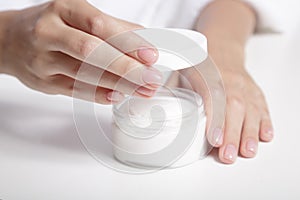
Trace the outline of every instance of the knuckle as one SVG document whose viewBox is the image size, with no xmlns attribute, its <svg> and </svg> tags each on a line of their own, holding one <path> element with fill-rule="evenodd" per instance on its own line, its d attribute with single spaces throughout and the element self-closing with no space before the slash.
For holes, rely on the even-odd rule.
<svg viewBox="0 0 300 200">
<path fill-rule="evenodd" d="M 51 1 L 51 3 L 49 5 L 49 9 L 55 12 L 58 12 L 65 7 L 67 2 L 65 1 L 67 0 L 53 0 L 55 1 Z"/>
<path fill-rule="evenodd" d="M 78 56 L 85 58 L 89 56 L 89 55 L 95 47 L 96 46 L 94 42 L 90 40 L 86 39 L 79 39 L 75 48 L 76 48 L 75 51 L 76 52 L 80 55 Z"/>
<path fill-rule="evenodd" d="M 49 25 L 48 27 L 46 21 L 45 23 L 45 19 L 42 15 L 36 22 L 34 27 L 33 30 L 33 35 L 34 35 L 36 39 L 44 38 L 47 34 L 49 31 Z"/>
<path fill-rule="evenodd" d="M 245 111 L 245 105 L 244 101 L 241 97 L 233 96 L 234 97 L 230 97 L 228 100 L 228 103 L 230 107 L 234 107 L 234 108 L 239 110 L 241 111 Z"/>
<path fill-rule="evenodd" d="M 99 15 L 89 18 L 87 24 L 88 24 L 88 28 L 89 30 L 92 35 L 102 35 L 104 29 L 104 25 L 103 14 L 100 13 Z"/>
<path fill-rule="evenodd" d="M 48 47 L 53 43 L 51 42 L 55 42 L 57 39 L 56 33 L 53 31 L 56 27 L 56 22 L 52 21 L 52 18 L 47 15 L 48 14 L 41 16 L 35 23 L 33 28 L 32 29 L 33 45 L 38 48 L 43 49 L 47 48 Z"/>
</svg>

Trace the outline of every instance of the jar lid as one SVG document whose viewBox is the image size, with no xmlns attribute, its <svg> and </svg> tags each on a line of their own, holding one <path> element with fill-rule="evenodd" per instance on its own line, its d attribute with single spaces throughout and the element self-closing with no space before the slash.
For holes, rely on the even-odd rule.
<svg viewBox="0 0 300 200">
<path fill-rule="evenodd" d="M 201 63 L 208 57 L 207 48 L 207 41 L 206 37 L 202 34 L 198 32 L 190 30 L 183 29 L 167 28 L 149 28 L 136 30 L 133 32 L 135 33 L 156 47 L 159 53 L 158 61 L 152 66 L 158 68 L 162 71 L 173 71 L 195 66 Z"/>
</svg>

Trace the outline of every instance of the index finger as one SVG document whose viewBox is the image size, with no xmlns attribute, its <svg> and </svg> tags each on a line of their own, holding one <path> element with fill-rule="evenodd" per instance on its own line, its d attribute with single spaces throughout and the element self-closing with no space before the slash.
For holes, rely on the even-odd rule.
<svg viewBox="0 0 300 200">
<path fill-rule="evenodd" d="M 158 52 L 156 48 L 152 45 L 133 32 L 125 35 L 130 37 L 118 37 L 121 39 L 115 40 L 108 40 L 111 38 L 124 32 L 135 30 L 144 27 L 119 19 L 115 18 L 104 13 L 99 10 L 84 0 L 79 0 L 69 1 L 65 0 L 61 0 L 56 2 L 56 8 L 60 16 L 68 25 L 92 35 L 96 36 L 107 42 L 122 52 L 145 64 L 150 65 L 154 64 L 158 58 Z"/>
<path fill-rule="evenodd" d="M 207 127 L 206 134 L 208 142 L 214 147 L 218 147 L 222 145 L 223 139 L 223 130 L 226 112 L 226 98 L 225 89 L 223 84 L 221 75 L 217 67 L 211 58 L 207 56 L 207 59 L 201 63 L 191 68 L 182 70 L 185 76 L 180 82 L 188 88 L 194 90 L 202 96 L 204 103 L 207 119 Z"/>
</svg>

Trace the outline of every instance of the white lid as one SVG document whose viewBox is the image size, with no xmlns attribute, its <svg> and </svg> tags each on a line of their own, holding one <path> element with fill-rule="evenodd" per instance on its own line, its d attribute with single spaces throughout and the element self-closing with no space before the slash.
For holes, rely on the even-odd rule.
<svg viewBox="0 0 300 200">
<path fill-rule="evenodd" d="M 202 34 L 198 32 L 190 30 L 182 29 L 143 29 L 134 31 L 138 35 L 146 40 L 157 48 L 159 52 L 159 57 L 157 62 L 152 66 L 162 71 L 171 71 L 178 70 L 194 66 L 204 61 L 208 57 L 207 50 L 207 41 L 206 37 Z"/>
</svg>

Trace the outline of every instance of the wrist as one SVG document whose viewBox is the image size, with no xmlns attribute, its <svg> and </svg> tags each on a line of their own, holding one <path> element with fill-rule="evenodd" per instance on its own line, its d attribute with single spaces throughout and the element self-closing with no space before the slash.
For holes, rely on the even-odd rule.
<svg viewBox="0 0 300 200">
<path fill-rule="evenodd" d="M 208 36 L 207 35 L 208 45 L 208 51 L 209 55 L 215 63 L 220 70 L 245 70 L 244 66 L 245 60 L 245 45 L 240 43 L 234 39 L 227 38 L 225 39 L 220 37 Z"/>
<path fill-rule="evenodd" d="M 213 59 L 221 70 L 223 69 L 241 70 L 245 71 L 244 66 L 245 57 L 244 54 L 246 42 L 253 32 L 256 22 L 255 13 L 246 3 L 239 1 L 212 1 L 209 5 L 205 7 L 199 15 L 195 25 L 196 30 L 206 35 L 208 42 L 208 50 L 209 54 Z"/>
</svg>

